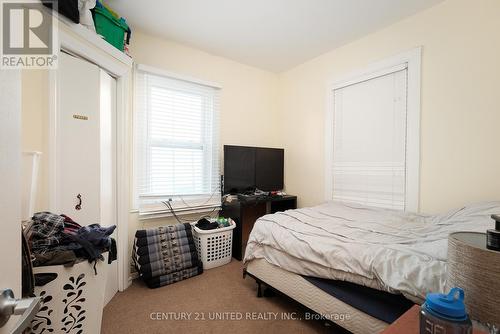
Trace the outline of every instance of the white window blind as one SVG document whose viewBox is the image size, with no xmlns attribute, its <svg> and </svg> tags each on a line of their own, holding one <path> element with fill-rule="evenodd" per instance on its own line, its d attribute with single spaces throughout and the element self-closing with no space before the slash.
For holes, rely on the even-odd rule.
<svg viewBox="0 0 500 334">
<path fill-rule="evenodd" d="M 171 214 L 170 209 L 163 202 L 168 202 L 177 214 L 207 211 L 221 205 L 220 188 L 219 132 L 219 88 L 153 73 L 143 70 L 139 67 L 136 74 L 135 95 L 135 155 L 136 197 L 140 218 L 145 218 Z"/>
<path fill-rule="evenodd" d="M 334 90 L 333 158 L 332 171 L 333 190 L 332 199 L 347 202 L 354 202 L 373 206 L 405 210 L 406 176 L 407 95 L 407 71 L 406 66 L 400 67 L 382 75 L 360 82 L 347 85 Z"/>
</svg>

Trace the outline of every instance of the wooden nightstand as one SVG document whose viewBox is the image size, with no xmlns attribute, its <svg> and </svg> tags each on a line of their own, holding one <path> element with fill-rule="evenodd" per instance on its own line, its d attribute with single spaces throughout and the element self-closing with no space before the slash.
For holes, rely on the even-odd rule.
<svg viewBox="0 0 500 334">
<path fill-rule="evenodd" d="M 415 305 L 405 313 L 393 323 L 382 332 L 382 334 L 398 334 L 402 333 L 409 334 L 419 334 L 419 316 L 420 306 Z M 472 334 L 486 334 L 485 332 L 474 329 Z"/>
</svg>

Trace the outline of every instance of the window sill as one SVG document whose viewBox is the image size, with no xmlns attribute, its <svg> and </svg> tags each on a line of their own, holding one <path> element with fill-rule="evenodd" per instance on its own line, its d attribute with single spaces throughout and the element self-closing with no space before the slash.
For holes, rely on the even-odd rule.
<svg viewBox="0 0 500 334">
<path fill-rule="evenodd" d="M 203 216 L 210 214 L 217 214 L 220 209 L 220 205 L 215 207 L 209 207 L 196 209 L 192 210 L 178 211 L 175 212 L 177 216 L 184 216 L 182 217 L 193 215 L 197 215 L 191 220 L 195 221 L 199 220 Z M 140 214 L 138 210 L 135 212 L 139 213 L 138 219 L 141 221 L 156 219 L 167 218 L 174 218 L 174 215 L 169 211 L 162 211 L 147 213 Z M 186 217 L 185 220 L 189 220 L 189 217 Z"/>
</svg>

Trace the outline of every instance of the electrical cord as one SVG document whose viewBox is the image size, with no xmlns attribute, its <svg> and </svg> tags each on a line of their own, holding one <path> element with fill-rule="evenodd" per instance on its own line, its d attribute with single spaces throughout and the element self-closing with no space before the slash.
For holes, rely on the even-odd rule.
<svg viewBox="0 0 500 334">
<path fill-rule="evenodd" d="M 169 201 L 162 201 L 162 202 L 169 210 L 173 216 L 178 222 L 182 224 L 186 223 L 190 223 L 194 220 L 192 219 L 183 219 L 177 215 L 177 214 Z M 200 216 L 198 216 L 195 220 L 197 221 L 203 218 L 214 218 L 211 216 L 218 208 L 219 207 L 215 207 L 207 214 Z"/>
<path fill-rule="evenodd" d="M 210 196 L 205 202 L 198 205 L 198 206 L 202 206 L 210 202 L 214 196 L 215 194 L 220 192 L 220 190 L 214 190 Z M 194 208 L 191 206 L 184 200 L 183 196 L 181 196 L 179 195 L 180 200 L 183 202 L 185 206 L 189 208 Z"/>
<path fill-rule="evenodd" d="M 171 202 L 166 201 L 162 201 L 162 202 L 169 210 L 172 214 L 175 219 L 181 224 L 186 223 L 180 219 L 175 212 L 170 203 Z"/>
</svg>

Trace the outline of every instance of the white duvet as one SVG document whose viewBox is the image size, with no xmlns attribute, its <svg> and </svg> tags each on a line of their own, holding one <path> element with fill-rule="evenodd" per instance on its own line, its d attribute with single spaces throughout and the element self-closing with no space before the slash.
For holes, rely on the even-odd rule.
<svg viewBox="0 0 500 334">
<path fill-rule="evenodd" d="M 256 258 L 264 258 L 270 263 L 297 274 L 352 281 L 356 283 L 391 292 L 400 292 L 414 300 L 423 299 L 428 292 L 444 292 L 446 275 L 447 239 L 450 232 L 459 231 L 469 231 L 484 232 L 494 225 L 489 215 L 500 212 L 500 202 L 490 202 L 469 206 L 441 215 L 424 215 L 336 202 L 329 202 L 318 206 L 288 211 L 264 216 L 258 219 L 250 235 L 245 254 L 244 263 Z"/>
</svg>

